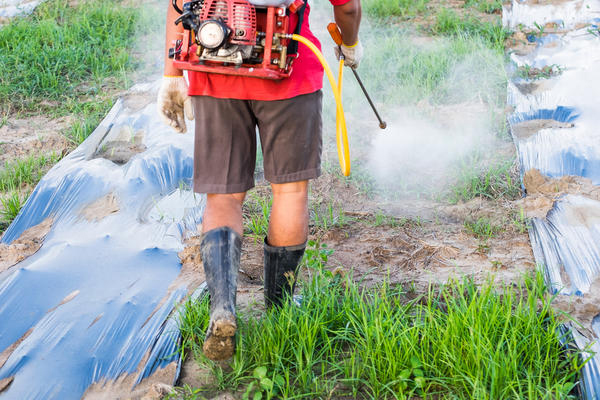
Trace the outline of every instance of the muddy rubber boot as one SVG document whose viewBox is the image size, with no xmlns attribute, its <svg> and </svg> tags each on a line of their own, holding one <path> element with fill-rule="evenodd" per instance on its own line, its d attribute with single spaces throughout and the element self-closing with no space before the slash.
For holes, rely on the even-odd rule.
<svg viewBox="0 0 600 400">
<path fill-rule="evenodd" d="M 229 359 L 233 354 L 235 349 L 236 317 L 235 313 L 237 278 L 240 260 L 240 255 L 242 239 L 235 231 L 227 227 L 220 227 L 205 233 L 200 247 L 205 274 L 210 296 L 210 321 L 203 347 L 204 354 L 210 359 L 215 361 Z"/>
<path fill-rule="evenodd" d="M 264 246 L 264 283 L 265 307 L 269 308 L 273 306 L 281 306 L 286 296 L 292 297 L 296 281 L 299 263 L 305 251 L 306 243 L 300 245 L 277 247 L 269 245 L 265 237 Z"/>
</svg>

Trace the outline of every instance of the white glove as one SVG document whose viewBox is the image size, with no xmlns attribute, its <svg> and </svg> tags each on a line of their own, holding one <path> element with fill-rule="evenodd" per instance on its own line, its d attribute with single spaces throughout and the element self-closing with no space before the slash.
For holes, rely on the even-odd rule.
<svg viewBox="0 0 600 400">
<path fill-rule="evenodd" d="M 341 46 L 337 46 L 334 48 L 338 61 L 340 58 L 340 48 L 342 54 L 344 57 L 344 65 L 350 67 L 354 69 L 358 67 L 360 60 L 363 55 L 363 47 L 360 41 L 359 40 L 352 46 L 347 46 L 343 43 Z"/>
<path fill-rule="evenodd" d="M 191 99 L 188 95 L 188 86 L 183 76 L 164 76 L 157 97 L 157 106 L 159 114 L 165 123 L 173 128 L 180 133 L 185 133 L 187 129 L 184 118 L 184 114 L 190 120 L 194 120 L 194 109 L 192 105 Z"/>
</svg>

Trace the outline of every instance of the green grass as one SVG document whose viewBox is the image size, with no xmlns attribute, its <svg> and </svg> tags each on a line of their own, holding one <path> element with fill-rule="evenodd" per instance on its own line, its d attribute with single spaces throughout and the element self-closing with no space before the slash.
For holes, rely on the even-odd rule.
<svg viewBox="0 0 600 400">
<path fill-rule="evenodd" d="M 473 8 L 483 13 L 489 13 L 487 14 L 497 13 L 501 12 L 502 8 L 502 0 L 466 0 L 464 6 Z"/>
<path fill-rule="evenodd" d="M 498 225 L 493 224 L 489 219 L 484 217 L 481 217 L 476 220 L 471 219 L 467 219 L 464 223 L 464 227 L 467 232 L 479 238 L 484 240 L 489 239 L 493 237 L 504 228 Z"/>
<path fill-rule="evenodd" d="M 503 27 L 499 21 L 496 23 L 487 22 L 475 16 L 470 15 L 462 16 L 452 10 L 443 8 L 437 13 L 435 22 L 431 29 L 431 33 L 439 35 L 461 36 L 466 35 L 480 38 L 491 48 L 499 52 L 504 52 L 504 43 L 510 32 Z"/>
<path fill-rule="evenodd" d="M 62 103 L 71 100 L 73 106 L 77 104 L 73 99 L 80 96 L 91 97 L 98 95 L 109 87 L 124 87 L 127 81 L 127 72 L 132 70 L 135 65 L 130 49 L 135 45 L 134 40 L 144 32 L 135 30 L 145 25 L 139 18 L 149 18 L 147 14 L 133 7 L 126 7 L 116 0 L 80 1 L 74 6 L 67 0 L 51 0 L 41 4 L 31 16 L 14 20 L 0 30 L 0 70 L 5 71 L 0 78 L 0 106 L 5 110 L 9 105 L 13 108 L 38 109 L 41 101 L 58 103 L 53 107 L 66 107 Z"/>
<path fill-rule="evenodd" d="M 20 211 L 28 196 L 22 196 L 17 192 L 11 192 L 5 196 L 0 198 L 1 209 L 0 210 L 0 232 L 7 228 L 10 224 L 16 217 Z"/>
<path fill-rule="evenodd" d="M 307 258 L 311 278 L 302 284 L 302 306 L 288 305 L 261 315 L 240 315 L 236 354 L 227 372 L 206 359 L 199 352 L 207 323 L 208 300 L 187 303 L 181 315 L 184 343 L 205 367 L 212 368 L 216 381 L 215 386 L 188 390 L 185 399 L 201 399 L 203 391 L 231 390 L 243 393 L 252 385 L 248 398 L 316 399 L 321 398 L 400 399 L 416 398 L 489 399 L 524 398 L 535 399 L 574 398 L 573 389 L 583 363 L 579 354 L 567 351 L 561 344 L 558 316 L 550 305 L 542 275 L 529 276 L 511 286 L 499 286 L 491 280 L 479 287 L 469 280 L 453 281 L 414 300 L 409 300 L 404 292 L 385 283 L 373 290 L 363 290 L 349 278 L 334 276 L 323 268 L 328 252 L 316 246 Z"/>
<path fill-rule="evenodd" d="M 4 168 L 0 169 L 0 191 L 4 192 L 22 189 L 28 186 L 34 186 L 42 177 L 46 170 L 60 159 L 60 156 L 54 153 L 48 155 L 30 156 L 5 163 Z"/>
<path fill-rule="evenodd" d="M 251 236 L 256 240 L 261 240 L 266 237 L 268 232 L 269 220 L 272 204 L 272 199 L 269 192 L 267 193 L 261 193 L 254 191 L 249 193 L 244 204 L 244 211 L 243 215 L 244 221 L 244 233 Z"/>
<path fill-rule="evenodd" d="M 493 106 L 498 106 L 505 103 L 507 75 L 505 69 L 505 57 L 503 51 L 491 50 L 487 40 L 476 35 L 461 33 L 445 38 L 435 38 L 422 45 L 416 45 L 409 35 L 399 29 L 392 29 L 383 25 L 370 27 L 371 34 L 364 38 L 364 46 L 371 50 L 361 63 L 360 71 L 369 71 L 361 75 L 370 92 L 377 93 L 377 101 L 392 105 L 413 105 L 425 99 L 432 104 L 452 104 L 481 99 Z M 371 113 L 365 106 L 364 98 L 353 85 L 346 84 L 345 106 L 350 110 L 356 108 Z M 356 95 L 352 95 L 352 90 L 356 90 Z M 372 114 L 366 114 L 370 119 Z"/>
<path fill-rule="evenodd" d="M 363 8 L 367 14 L 374 17 L 387 18 L 397 16 L 403 18 L 413 17 L 426 11 L 426 8 L 429 0 L 418 0 L 414 1 L 410 0 L 365 0 L 361 2 Z"/>
<path fill-rule="evenodd" d="M 330 201 L 325 203 L 314 203 L 310 212 L 311 225 L 319 229 L 326 231 L 336 227 L 342 227 L 354 221 L 353 219 L 348 217 L 344 212 L 343 207 L 339 204 L 333 201 Z"/>
<path fill-rule="evenodd" d="M 478 160 L 469 160 L 459 167 L 457 181 L 450 189 L 446 197 L 450 203 L 456 203 L 460 201 L 468 201 L 476 197 L 480 197 L 490 199 L 496 199 L 503 198 L 511 200 L 517 199 L 521 194 L 521 189 L 515 168 L 515 161 L 513 159 L 494 162 L 486 168 L 480 169 Z"/>
<path fill-rule="evenodd" d="M 65 133 L 66 136 L 73 145 L 77 146 L 83 142 L 93 131 L 103 119 L 113 105 L 112 99 L 92 101 L 80 105 L 73 111 L 77 114 L 78 118 Z"/>
</svg>

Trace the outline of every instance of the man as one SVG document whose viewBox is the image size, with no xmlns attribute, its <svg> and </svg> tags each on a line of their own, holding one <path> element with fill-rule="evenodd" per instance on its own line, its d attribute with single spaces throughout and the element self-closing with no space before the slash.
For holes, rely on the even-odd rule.
<svg viewBox="0 0 600 400">
<path fill-rule="evenodd" d="M 292 293 L 298 266 L 304 252 L 308 233 L 308 180 L 320 176 L 321 144 L 321 119 L 323 70 L 316 57 L 301 43 L 291 76 L 281 80 L 270 80 L 189 71 L 189 90 L 181 70 L 174 68 L 169 58 L 165 57 L 164 77 L 158 96 L 158 108 L 164 120 L 178 132 L 186 132 L 184 114 L 192 120 L 195 114 L 194 191 L 208 194 L 202 227 L 203 233 L 201 252 L 211 303 L 210 321 L 203 349 L 207 357 L 214 360 L 229 359 L 234 353 L 236 327 L 235 308 L 237 280 L 243 231 L 242 206 L 246 192 L 254 186 L 254 172 L 256 152 L 256 126 L 258 126 L 264 159 L 264 176 L 271 184 L 273 199 L 268 232 L 264 242 L 264 290 L 266 307 L 277 306 Z M 360 0 L 330 0 L 334 8 L 335 20 L 341 31 L 343 42 L 341 50 L 345 58 L 345 65 L 356 68 L 363 50 L 357 38 L 361 15 Z M 173 24 L 178 15 L 169 0 L 166 35 L 166 54 L 182 28 Z M 307 3 L 300 34 L 319 46 L 319 42 L 310 32 L 308 20 L 310 9 Z M 290 32 L 294 31 L 299 17 L 291 13 Z"/>
</svg>

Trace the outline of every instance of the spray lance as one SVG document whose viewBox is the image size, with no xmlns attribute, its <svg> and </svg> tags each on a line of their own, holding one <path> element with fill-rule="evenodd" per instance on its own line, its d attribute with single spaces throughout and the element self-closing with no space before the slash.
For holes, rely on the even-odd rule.
<svg viewBox="0 0 600 400">
<path fill-rule="evenodd" d="M 328 24 L 327 28 L 333 40 L 339 48 L 340 60 L 340 69 L 338 82 L 339 86 L 339 90 L 341 94 L 342 74 L 342 68 L 343 64 L 344 56 L 341 50 L 342 40 L 341 32 L 336 24 L 332 22 Z M 367 100 L 375 114 L 379 122 L 379 126 L 381 129 L 385 129 L 387 125 L 385 121 L 383 121 L 378 112 L 355 68 L 351 68 L 352 71 Z"/>
</svg>

